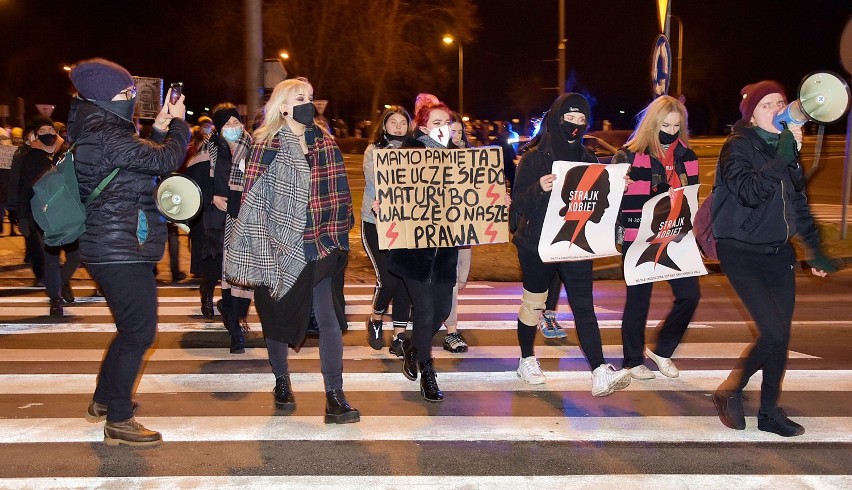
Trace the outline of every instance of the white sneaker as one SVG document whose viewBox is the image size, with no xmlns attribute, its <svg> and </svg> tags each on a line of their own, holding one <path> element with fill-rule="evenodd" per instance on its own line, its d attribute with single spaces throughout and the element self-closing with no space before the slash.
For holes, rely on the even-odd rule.
<svg viewBox="0 0 852 490">
<path fill-rule="evenodd" d="M 653 371 L 652 371 L 643 365 L 639 365 L 629 369 L 631 377 L 635 379 L 646 380 L 654 379 L 656 377 Z"/>
<path fill-rule="evenodd" d="M 606 396 L 610 394 L 614 391 L 624 389 L 629 385 L 632 378 L 629 370 L 623 369 L 616 371 L 612 365 L 608 364 L 602 364 L 592 372 L 592 377 L 593 381 L 592 392 L 593 396 Z"/>
<path fill-rule="evenodd" d="M 519 366 L 516 372 L 519 378 L 529 384 L 542 384 L 546 382 L 546 378 L 541 370 L 540 365 L 535 356 L 534 356 L 519 359 Z"/>
<path fill-rule="evenodd" d="M 657 355 L 652 351 L 646 347 L 646 353 L 648 357 L 656 363 L 660 372 L 664 375 L 671 378 L 675 378 L 679 376 L 679 371 L 670 358 L 665 358 Z"/>
</svg>

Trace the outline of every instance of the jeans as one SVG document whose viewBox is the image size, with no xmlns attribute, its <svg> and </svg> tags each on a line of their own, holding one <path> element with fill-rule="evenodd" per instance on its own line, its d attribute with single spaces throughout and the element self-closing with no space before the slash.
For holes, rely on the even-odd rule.
<svg viewBox="0 0 852 490">
<path fill-rule="evenodd" d="M 333 300 L 332 277 L 326 277 L 313 287 L 313 296 L 314 314 L 319 327 L 319 350 L 321 366 L 321 371 L 326 391 L 343 389 L 343 350 L 342 331 L 333 307 Z M 269 361 L 276 378 L 289 374 L 288 357 L 288 344 L 267 337 L 266 339 Z"/>
<path fill-rule="evenodd" d="M 131 398 L 134 384 L 139 373 L 144 354 L 153 343 L 157 330 L 157 290 L 152 262 L 139 262 L 137 263 L 87 264 L 87 269 L 102 291 L 115 321 L 117 333 L 109 347 L 100 368 L 96 389 L 93 396 L 94 401 L 108 406 L 107 420 L 115 422 L 125 420 L 133 417 Z"/>
<path fill-rule="evenodd" d="M 741 249 L 719 241 L 716 247 L 721 266 L 731 285 L 743 303 L 757 326 L 758 338 L 746 350 L 724 385 L 728 390 L 741 391 L 746 386 L 751 376 L 760 369 L 764 372 L 761 390 L 761 411 L 776 409 L 786 366 L 792 319 L 795 301 L 795 252 L 789 243 L 781 247 L 776 254 L 764 254 Z"/>
<path fill-rule="evenodd" d="M 58 247 L 54 247 L 45 245 L 43 235 L 41 231 L 37 232 L 39 242 L 43 249 L 44 270 L 43 275 L 43 279 L 47 295 L 50 299 L 55 301 L 61 299 L 61 289 L 64 284 L 70 281 L 80 264 L 81 258 L 78 241 Z M 65 253 L 65 262 L 61 264 L 60 254 L 63 250 Z"/>
</svg>

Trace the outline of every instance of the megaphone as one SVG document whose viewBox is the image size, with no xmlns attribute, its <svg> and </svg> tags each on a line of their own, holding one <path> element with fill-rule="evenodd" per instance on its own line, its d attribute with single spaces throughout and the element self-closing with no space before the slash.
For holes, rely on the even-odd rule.
<svg viewBox="0 0 852 490">
<path fill-rule="evenodd" d="M 829 124 L 837 121 L 845 114 L 849 107 L 850 101 L 850 89 L 846 82 L 836 74 L 826 71 L 811 73 L 804 78 L 799 86 L 798 99 L 787 105 L 784 110 L 773 119 L 773 124 L 779 131 L 783 131 L 788 124 L 803 125 L 810 120 L 819 124 Z"/>
<path fill-rule="evenodd" d="M 197 216 L 201 210 L 202 196 L 201 190 L 194 180 L 183 175 L 173 174 L 160 182 L 155 191 L 155 200 L 159 212 L 170 221 L 178 225 L 181 229 L 188 230 L 185 224 Z"/>
</svg>

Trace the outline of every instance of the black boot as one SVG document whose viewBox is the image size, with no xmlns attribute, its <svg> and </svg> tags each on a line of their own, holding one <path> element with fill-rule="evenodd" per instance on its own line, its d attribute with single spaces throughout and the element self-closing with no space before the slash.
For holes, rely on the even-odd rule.
<svg viewBox="0 0 852 490">
<path fill-rule="evenodd" d="M 403 356 L 402 371 L 406 378 L 412 381 L 417 380 L 417 350 L 409 339 L 403 339 Z"/>
<path fill-rule="evenodd" d="M 213 296 L 215 289 L 215 282 L 209 281 L 203 279 L 200 286 L 201 304 L 201 312 L 203 316 L 209 319 L 213 318 L 215 314 L 214 307 Z"/>
<path fill-rule="evenodd" d="M 434 367 L 434 360 L 430 359 L 427 363 L 418 363 L 420 371 L 421 380 L 420 384 L 421 388 L 421 393 L 424 399 L 429 402 L 442 402 L 444 397 L 443 392 L 439 389 L 436 378 L 437 376 Z"/>
<path fill-rule="evenodd" d="M 222 299 L 217 304 L 222 315 L 224 326 L 231 336 L 230 353 L 235 354 L 241 354 L 245 352 L 245 341 L 239 321 L 238 312 L 236 311 L 234 299 L 231 294 L 229 289 L 222 289 Z"/>
<path fill-rule="evenodd" d="M 63 282 L 61 289 L 61 295 L 64 301 L 68 303 L 74 303 L 76 299 L 73 292 L 73 289 L 70 282 Z"/>
<path fill-rule="evenodd" d="M 62 301 L 61 297 L 56 299 L 50 299 L 50 306 L 49 315 L 52 317 L 63 317 L 63 310 Z"/>
<path fill-rule="evenodd" d="M 284 375 L 276 378 L 276 384 L 273 392 L 276 408 L 284 410 L 293 410 L 296 408 L 294 395 L 291 388 L 289 375 Z"/>
<path fill-rule="evenodd" d="M 784 437 L 791 437 L 801 435 L 805 433 L 804 427 L 797 423 L 789 419 L 781 408 L 776 408 L 766 412 L 760 410 L 758 414 L 758 429 L 762 431 L 771 432 Z"/>
<path fill-rule="evenodd" d="M 358 410 L 351 407 L 346 400 L 342 389 L 326 391 L 326 401 L 327 399 L 325 418 L 324 420 L 326 424 L 337 424 L 354 423 L 360 421 L 360 414 Z"/>
</svg>

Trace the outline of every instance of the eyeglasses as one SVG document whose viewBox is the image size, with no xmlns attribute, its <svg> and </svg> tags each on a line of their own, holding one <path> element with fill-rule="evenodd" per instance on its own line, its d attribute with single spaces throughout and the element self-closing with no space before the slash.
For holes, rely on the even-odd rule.
<svg viewBox="0 0 852 490">
<path fill-rule="evenodd" d="M 126 100 L 130 100 L 136 97 L 137 93 L 137 89 L 136 86 L 133 86 L 120 92 L 118 93 L 120 94 L 124 94 Z"/>
</svg>

